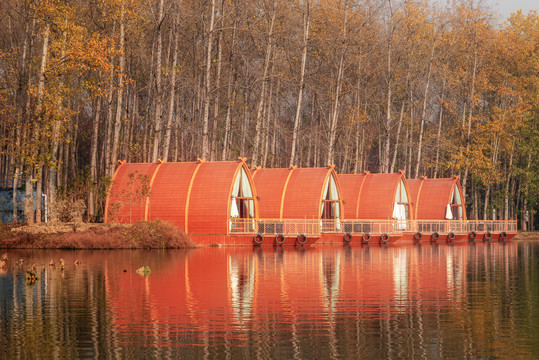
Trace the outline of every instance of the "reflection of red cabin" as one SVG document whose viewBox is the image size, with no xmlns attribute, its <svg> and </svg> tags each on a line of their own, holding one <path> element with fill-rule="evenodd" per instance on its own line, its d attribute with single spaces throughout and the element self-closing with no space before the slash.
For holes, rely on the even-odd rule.
<svg viewBox="0 0 539 360">
<path fill-rule="evenodd" d="M 462 189 L 457 176 L 450 178 L 429 179 L 425 177 L 418 180 L 408 180 L 412 201 L 414 205 L 415 214 L 415 218 L 419 220 L 466 220 L 466 210 L 462 193 Z M 448 212 L 448 205 L 450 209 Z"/>
<path fill-rule="evenodd" d="M 107 201 L 105 213 L 105 222 L 133 223 L 142 220 L 149 221 L 158 219 L 171 223 L 199 242 L 236 244 L 241 243 L 252 244 L 252 235 L 240 237 L 231 237 L 231 226 L 248 226 L 249 222 L 233 222 L 228 220 L 254 219 L 258 218 L 258 207 L 252 178 L 243 158 L 236 162 L 208 162 L 204 161 L 177 163 L 137 164 L 121 163 L 116 171 Z"/>
<path fill-rule="evenodd" d="M 342 218 L 341 194 L 336 174 L 333 167 L 323 168 L 293 168 L 265 169 L 258 168 L 253 171 L 253 177 L 259 198 L 260 210 L 260 218 L 267 219 L 338 219 Z"/>
<path fill-rule="evenodd" d="M 348 338 L 359 339 L 365 332 L 365 327 L 391 332 L 390 326 L 410 313 L 411 309 L 421 308 L 419 322 L 430 319 L 448 311 L 458 311 L 467 300 L 467 267 L 480 263 L 479 258 L 492 255 L 502 258 L 505 254 L 516 258 L 516 245 L 478 244 L 474 247 L 439 244 L 407 247 L 382 247 L 376 246 L 312 248 L 254 248 L 243 247 L 201 248 L 188 251 L 175 251 L 163 253 L 156 257 L 146 252 L 120 252 L 116 255 L 102 254 L 84 262 L 91 267 L 103 268 L 107 299 L 116 331 L 116 341 L 123 343 L 132 339 L 134 329 L 145 334 L 154 346 L 159 346 L 166 356 L 168 346 L 194 345 L 208 348 L 222 345 L 224 340 L 231 346 L 243 346 L 247 340 L 262 347 L 274 345 L 283 340 L 282 336 L 293 336 L 292 342 L 298 344 L 310 334 L 321 335 L 337 343 L 344 333 L 340 330 L 344 323 L 352 324 L 345 331 L 353 331 L 353 324 L 361 323 L 363 327 L 357 334 L 347 333 Z M 121 270 L 134 268 L 144 263 L 151 267 L 152 275 L 144 277 Z"/>
<path fill-rule="evenodd" d="M 353 311 L 360 305 L 366 319 L 374 319 L 387 316 L 398 311 L 399 301 L 406 299 L 408 294 L 402 295 L 398 290 L 406 286 L 408 279 L 408 273 L 402 273 L 403 266 L 400 266 L 398 253 L 402 253 L 402 248 L 392 247 L 388 248 L 367 246 L 360 248 L 354 248 L 353 257 L 345 256 L 342 269 L 341 301 L 342 307 L 341 312 L 346 313 Z"/>
<path fill-rule="evenodd" d="M 413 219 L 413 213 L 411 210 L 409 192 L 404 174 L 401 170 L 399 173 L 388 173 L 373 174 L 366 172 L 362 174 L 348 174 L 338 175 L 343 195 L 343 199 L 346 210 L 346 219 L 365 219 L 382 220 L 399 219 L 404 220 L 409 219 Z"/>
<path fill-rule="evenodd" d="M 225 251 L 217 251 L 212 248 L 206 247 L 187 252 L 174 252 L 169 256 L 159 258 L 145 259 L 152 269 L 151 275 L 143 277 L 135 274 L 124 273 L 112 263 L 109 270 L 111 275 L 106 277 L 108 295 L 111 301 L 116 325 L 123 331 L 127 331 L 135 324 L 149 324 L 173 335 L 176 331 L 168 327 L 171 321 L 176 321 L 192 331 L 221 331 L 232 332 L 236 330 L 239 320 L 233 311 L 234 291 L 241 286 L 232 266 L 230 267 L 231 259 L 253 259 L 253 250 L 248 247 L 230 247 Z M 240 273 L 239 277 L 250 275 L 254 282 L 253 274 Z M 131 258 L 119 260 L 129 265 Z"/>
</svg>

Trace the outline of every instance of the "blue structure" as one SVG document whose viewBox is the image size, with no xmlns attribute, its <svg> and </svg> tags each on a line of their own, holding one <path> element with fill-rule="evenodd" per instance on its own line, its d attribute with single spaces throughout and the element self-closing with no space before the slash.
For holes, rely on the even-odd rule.
<svg viewBox="0 0 539 360">
<path fill-rule="evenodd" d="M 13 221 L 13 190 L 0 189 L 0 221 L 3 223 L 8 223 Z M 25 220 L 24 211 L 25 190 L 17 189 L 17 214 L 18 218 L 17 220 L 21 222 Z M 33 194 L 33 210 L 36 210 L 36 192 L 34 189 Z M 44 208 L 44 196 L 43 194 L 41 204 L 43 210 Z"/>
</svg>

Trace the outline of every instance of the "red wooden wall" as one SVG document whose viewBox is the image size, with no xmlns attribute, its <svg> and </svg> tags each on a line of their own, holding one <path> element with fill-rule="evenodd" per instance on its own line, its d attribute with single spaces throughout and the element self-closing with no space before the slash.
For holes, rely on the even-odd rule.
<svg viewBox="0 0 539 360">
<path fill-rule="evenodd" d="M 251 171 L 259 199 L 259 206 L 260 210 L 259 214 L 261 219 L 281 219 L 281 210 L 283 195 L 283 191 L 285 191 L 289 177 L 294 170 L 293 168 L 269 169 L 264 169 L 258 168 Z"/>
<path fill-rule="evenodd" d="M 199 162 L 185 162 L 183 163 L 165 163 L 161 165 L 158 171 L 158 176 L 156 176 L 152 187 L 152 192 L 149 204 L 148 215 L 147 221 L 158 219 L 168 222 L 185 231 L 186 227 L 186 205 L 190 187 L 194 175 L 200 164 Z"/>
</svg>

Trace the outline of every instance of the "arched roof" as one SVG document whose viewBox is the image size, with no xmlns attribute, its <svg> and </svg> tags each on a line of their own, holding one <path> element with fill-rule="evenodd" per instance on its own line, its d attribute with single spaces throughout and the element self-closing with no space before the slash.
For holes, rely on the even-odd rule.
<svg viewBox="0 0 539 360">
<path fill-rule="evenodd" d="M 340 216 L 342 219 L 342 198 L 336 173 L 333 166 L 323 168 L 301 168 L 293 167 L 287 168 L 267 169 L 257 168 L 252 171 L 254 181 L 259 199 L 259 212 L 260 218 L 273 219 L 320 219 L 321 215 L 321 202 L 324 197 L 324 193 L 325 187 L 331 176 L 332 176 L 336 184 L 340 206 Z"/>
<path fill-rule="evenodd" d="M 446 219 L 447 204 L 451 204 L 454 188 L 457 187 L 461 195 L 463 214 L 463 219 L 466 219 L 465 201 L 458 176 L 450 178 L 442 178 L 430 179 L 423 177 L 420 179 L 408 180 L 411 198 L 413 199 L 415 216 L 416 219 L 441 220 Z"/>
<path fill-rule="evenodd" d="M 344 206 L 346 210 L 346 219 L 392 219 L 394 210 L 396 193 L 400 182 L 402 180 L 407 193 L 408 203 L 410 204 L 410 193 L 407 187 L 407 181 L 402 170 L 397 173 L 384 173 L 372 174 L 368 172 L 361 174 L 339 174 L 338 177 L 342 191 Z"/>
<path fill-rule="evenodd" d="M 148 164 L 144 163 L 134 164 L 121 163 L 116 171 L 107 201 L 105 216 L 105 223 L 114 220 L 124 223 L 130 223 L 143 220 L 151 221 L 157 219 L 169 222 L 189 234 L 228 234 L 228 221 L 230 217 L 231 197 L 235 181 L 242 168 L 249 183 L 252 192 L 254 203 L 254 218 L 258 217 L 258 208 L 256 198 L 256 193 L 250 173 L 244 158 L 238 161 L 220 162 L 208 162 L 201 160 L 194 162 L 181 162 Z M 114 202 L 122 201 L 118 194 L 129 192 L 129 187 L 125 179 L 132 173 L 142 171 L 151 175 L 150 195 L 144 206 L 144 216 L 130 220 L 125 216 L 126 210 L 125 202 L 118 217 L 115 219 L 109 218 Z"/>
</svg>

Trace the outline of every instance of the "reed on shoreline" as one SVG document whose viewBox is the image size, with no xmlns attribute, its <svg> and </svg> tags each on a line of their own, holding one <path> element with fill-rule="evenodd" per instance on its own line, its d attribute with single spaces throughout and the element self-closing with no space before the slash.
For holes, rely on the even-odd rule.
<svg viewBox="0 0 539 360">
<path fill-rule="evenodd" d="M 164 248 L 175 249 L 197 247 L 198 245 L 188 238 L 186 234 L 172 225 L 163 221 L 158 220 L 150 222 L 139 222 L 131 225 L 115 224 L 83 224 L 41 225 L 25 226 L 20 224 L 16 225 L 0 225 L 0 248 L 10 249 L 19 248 L 46 249 L 148 249 Z"/>
</svg>

